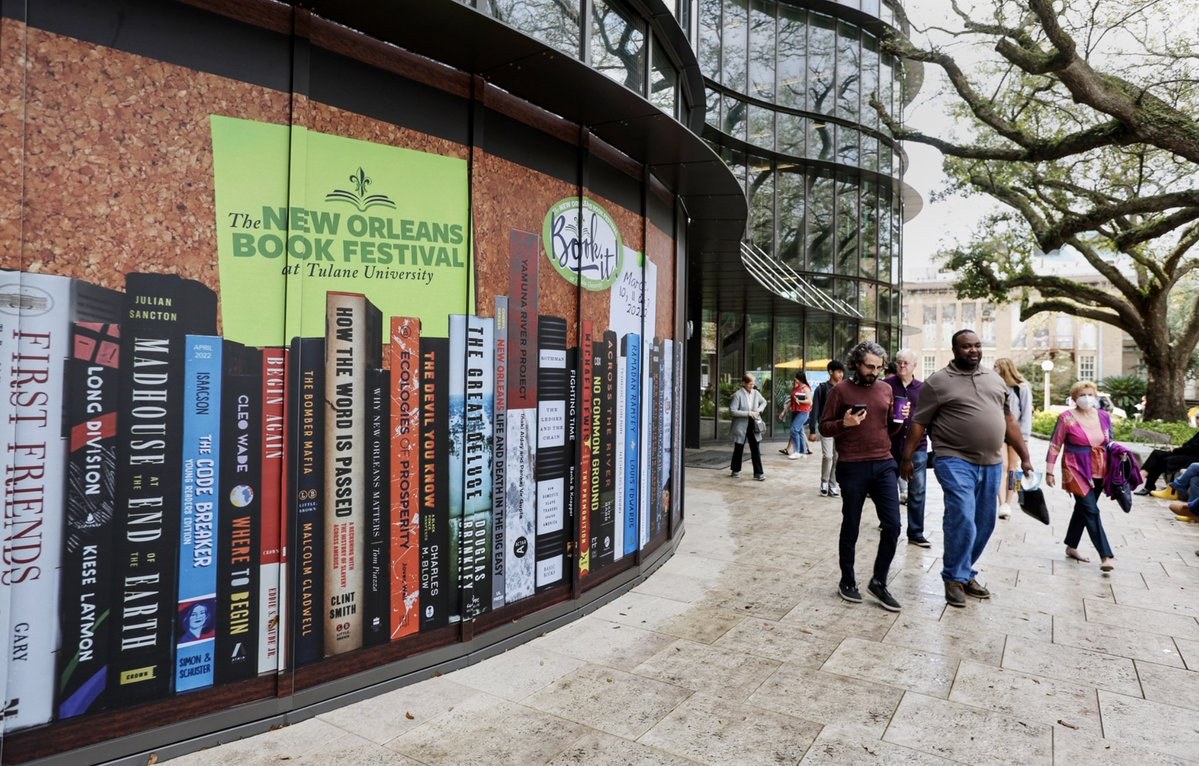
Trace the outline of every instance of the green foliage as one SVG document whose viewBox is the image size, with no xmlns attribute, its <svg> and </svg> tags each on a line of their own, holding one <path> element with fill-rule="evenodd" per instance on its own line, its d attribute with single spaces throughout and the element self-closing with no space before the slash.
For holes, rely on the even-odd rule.
<svg viewBox="0 0 1199 766">
<path fill-rule="evenodd" d="M 1169 422 L 1157 420 L 1147 421 L 1136 421 L 1130 418 L 1113 424 L 1113 432 L 1117 441 L 1137 441 L 1133 434 L 1134 430 L 1141 430 L 1157 432 L 1171 436 L 1171 445 L 1181 445 L 1193 436 L 1199 429 L 1194 428 L 1183 422 Z"/>
<path fill-rule="evenodd" d="M 1143 379 L 1134 375 L 1122 375 L 1104 378 L 1100 384 L 1101 390 L 1108 394 L 1115 405 L 1123 409 L 1131 416 L 1135 411 L 1135 407 L 1146 393 L 1147 389 L 1147 382 Z"/>
<path fill-rule="evenodd" d="M 1057 414 L 1047 411 L 1039 410 L 1034 413 L 1033 420 L 1032 431 L 1034 435 L 1044 438 L 1049 438 L 1052 434 L 1058 418 Z"/>
</svg>

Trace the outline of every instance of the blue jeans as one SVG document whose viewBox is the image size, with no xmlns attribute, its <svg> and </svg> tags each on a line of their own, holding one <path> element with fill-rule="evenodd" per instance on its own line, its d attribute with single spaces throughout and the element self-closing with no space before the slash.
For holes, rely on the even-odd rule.
<svg viewBox="0 0 1199 766">
<path fill-rule="evenodd" d="M 839 558 L 842 584 L 856 584 L 855 567 L 855 553 L 863 506 L 868 494 L 872 499 L 882 528 L 872 576 L 884 584 L 896 550 L 900 527 L 900 520 L 897 487 L 897 467 L 895 461 L 889 458 L 885 460 L 857 462 L 837 462 L 835 472 L 842 491 L 842 522 L 839 539 Z"/>
<path fill-rule="evenodd" d="M 809 420 L 810 412 L 801 412 L 793 414 L 790 433 L 790 442 L 795 453 L 807 454 L 809 449 L 804 432 L 804 427 Z"/>
<path fill-rule="evenodd" d="M 1096 480 L 1091 492 L 1083 496 L 1075 496 L 1075 503 L 1064 540 L 1066 547 L 1076 548 L 1081 540 L 1082 532 L 1085 528 L 1094 547 L 1101 557 L 1110 559 L 1114 556 L 1102 525 L 1097 501 L 1103 485 L 1102 480 Z"/>
<path fill-rule="evenodd" d="M 981 556 L 995 527 L 997 516 L 997 498 L 1003 472 L 1003 464 L 978 465 L 958 457 L 943 456 L 938 453 L 933 472 L 943 489 L 944 499 L 943 533 L 944 537 L 944 566 L 942 574 L 943 581 L 966 583 L 978 574 L 973 565 Z"/>
<path fill-rule="evenodd" d="M 926 494 L 928 452 L 922 449 L 917 449 L 912 458 L 913 466 L 912 478 L 907 482 L 907 519 L 908 525 L 907 536 L 911 539 L 923 536 Z"/>
<path fill-rule="evenodd" d="M 1191 509 L 1195 510 L 1199 505 L 1199 462 L 1192 464 L 1178 477 L 1169 485 L 1188 501 Z"/>
</svg>

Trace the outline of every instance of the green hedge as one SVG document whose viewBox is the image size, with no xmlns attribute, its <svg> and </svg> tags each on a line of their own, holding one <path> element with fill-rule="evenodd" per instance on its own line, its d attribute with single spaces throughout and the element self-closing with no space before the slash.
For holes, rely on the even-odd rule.
<svg viewBox="0 0 1199 766">
<path fill-rule="evenodd" d="M 1113 429 L 1116 441 L 1137 441 L 1133 435 L 1134 430 L 1143 430 L 1161 433 L 1170 436 L 1172 445 L 1180 445 L 1192 437 L 1199 429 L 1194 428 L 1183 422 L 1167 422 L 1158 420 L 1148 421 L 1140 421 L 1132 419 L 1125 419 L 1114 422 Z M 1050 438 L 1058 416 L 1052 412 L 1036 411 L 1033 420 L 1033 434 L 1045 438 Z"/>
</svg>

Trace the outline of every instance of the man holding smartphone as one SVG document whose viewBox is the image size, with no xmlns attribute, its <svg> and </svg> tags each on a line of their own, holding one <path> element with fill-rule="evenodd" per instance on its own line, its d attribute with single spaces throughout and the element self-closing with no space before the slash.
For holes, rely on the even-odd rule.
<svg viewBox="0 0 1199 766">
<path fill-rule="evenodd" d="M 868 590 L 888 611 L 900 611 L 901 605 L 887 590 L 887 575 L 896 550 L 900 527 L 896 463 L 891 454 L 891 434 L 903 425 L 892 423 L 893 391 L 880 377 L 886 367 L 886 351 L 875 342 L 860 342 L 851 352 L 847 364 L 850 376 L 832 388 L 823 409 L 819 428 L 822 436 L 834 438 L 837 453 L 836 478 L 842 489 L 842 521 L 839 538 L 839 557 L 841 576 L 838 591 L 843 600 L 858 604 L 863 600 L 856 584 L 855 553 L 863 506 L 867 495 L 872 497 L 881 526 L 879 545 Z"/>
</svg>

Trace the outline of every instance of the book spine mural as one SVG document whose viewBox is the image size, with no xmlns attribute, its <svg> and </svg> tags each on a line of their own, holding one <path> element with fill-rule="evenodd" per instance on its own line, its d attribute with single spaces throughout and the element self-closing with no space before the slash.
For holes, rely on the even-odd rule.
<svg viewBox="0 0 1199 766">
<path fill-rule="evenodd" d="M 681 418 L 674 418 L 673 445 L 671 464 L 672 479 L 670 496 L 671 500 L 671 512 L 674 525 L 671 529 L 677 529 L 682 520 L 681 489 L 682 474 L 680 464 L 674 461 L 681 461 L 683 456 L 683 423 Z M 682 341 L 674 342 L 673 403 L 683 403 L 683 359 L 684 345 Z"/>
<path fill-rule="evenodd" d="M 624 353 L 623 344 L 617 335 L 615 360 L 617 369 L 615 386 L 616 390 L 614 457 L 614 517 L 613 560 L 621 560 L 624 556 L 624 541 L 625 529 L 623 513 L 624 509 L 624 485 L 626 480 L 625 463 L 625 453 L 627 445 L 628 376 L 627 359 Z"/>
<path fill-rule="evenodd" d="M 110 675 L 113 704 L 126 705 L 167 696 L 174 678 L 173 631 L 176 600 L 179 508 L 181 503 L 184 339 L 187 334 L 214 335 L 216 331 L 216 295 L 203 284 L 173 275 L 132 273 L 126 275 L 125 309 L 121 320 L 122 350 L 121 408 L 118 420 L 118 471 L 116 525 L 119 532 L 119 556 L 113 585 L 120 609 L 113 626 L 115 650 Z"/>
<path fill-rule="evenodd" d="M 215 642 L 217 615 L 217 569 L 220 523 L 218 496 L 221 454 L 222 340 L 216 336 L 188 335 L 185 344 L 184 380 L 183 462 L 174 689 L 177 693 L 210 687 L 214 683 L 216 661 Z"/>
<path fill-rule="evenodd" d="M 262 349 L 261 431 L 262 457 L 261 467 L 260 504 L 261 539 L 259 577 L 259 619 L 258 674 L 274 672 L 285 667 L 281 637 L 287 635 L 284 621 L 288 616 L 285 607 L 287 582 L 283 508 L 284 486 L 284 462 L 286 438 L 286 349 L 273 347 Z"/>
<path fill-rule="evenodd" d="M 293 424 L 288 465 L 290 487 L 289 550 L 293 551 L 291 601 L 294 606 L 291 618 L 293 641 L 293 663 L 297 667 L 319 660 L 325 655 L 322 613 L 324 586 L 324 450 L 325 446 L 324 391 L 325 338 L 297 338 L 292 343 L 288 358 L 289 372 L 290 409 Z"/>
<path fill-rule="evenodd" d="M 493 501 L 492 469 L 493 465 L 494 339 L 494 319 L 471 316 L 466 319 L 465 362 L 464 431 L 462 493 L 463 512 L 459 548 L 459 572 L 460 608 L 463 619 L 472 619 L 491 609 L 491 512 Z"/>
<path fill-rule="evenodd" d="M 622 339 L 622 354 L 627 372 L 627 403 L 621 409 L 626 411 L 626 443 L 624 455 L 624 477 L 622 505 L 623 513 L 623 553 L 631 556 L 638 548 L 638 509 L 640 496 L 639 485 L 641 418 L 641 359 L 640 336 L 635 333 L 629 333 Z"/>
<path fill-rule="evenodd" d="M 112 580 L 114 531 L 112 525 L 117 467 L 115 445 L 119 397 L 120 341 L 118 324 L 80 322 L 75 324 L 66 374 L 69 452 L 66 487 L 66 524 L 59 610 L 62 642 L 58 655 L 57 717 L 67 718 L 104 709 L 106 705 L 108 661 L 113 600 L 109 586 Z M 9 627 L 7 610 L 0 608 L 0 626 Z M 6 368 L 8 358 L 0 361 Z"/>
<path fill-rule="evenodd" d="M 601 452 L 600 553 L 601 566 L 615 561 L 615 543 L 617 518 L 616 471 L 616 420 L 618 364 L 616 336 L 612 330 L 603 333 L 602 346 L 604 359 L 601 410 Z"/>
<path fill-rule="evenodd" d="M 421 373 L 420 320 L 412 317 L 393 317 L 391 321 L 390 369 L 391 404 L 390 573 L 391 640 L 418 633 L 420 626 L 421 515 L 420 422 Z"/>
<path fill-rule="evenodd" d="M 563 578 L 568 577 L 574 558 L 572 539 L 575 527 L 574 521 L 578 513 L 579 446 L 580 442 L 580 391 L 579 352 L 577 347 L 570 347 L 566 353 L 566 383 L 567 387 L 566 420 L 566 443 L 563 449 L 565 465 L 564 489 L 565 495 L 563 504 L 564 514 L 563 527 L 560 546 L 564 556 Z"/>
<path fill-rule="evenodd" d="M 603 401 L 604 397 L 603 390 L 606 363 L 602 334 L 599 339 L 592 342 L 592 377 L 588 408 L 591 417 L 589 422 L 591 446 L 591 461 L 588 472 L 584 479 L 589 483 L 590 501 L 590 556 L 592 569 L 597 570 L 605 564 L 603 537 L 604 530 L 603 519 Z"/>
<path fill-rule="evenodd" d="M 464 507 L 465 449 L 465 385 L 466 315 L 451 315 L 449 319 L 449 345 L 448 378 L 443 379 L 442 385 L 447 388 L 448 416 L 448 494 L 449 532 L 448 579 L 456 593 L 451 607 L 450 622 L 458 622 L 461 617 L 460 545 Z"/>
<path fill-rule="evenodd" d="M 664 401 L 662 381 L 662 348 L 660 339 L 655 337 L 651 343 L 649 376 L 652 384 L 651 436 L 650 467 L 650 539 L 657 537 L 662 531 L 661 488 L 662 484 L 663 427 L 663 409 Z"/>
<path fill-rule="evenodd" d="M 368 478 L 366 582 L 364 644 L 370 646 L 390 641 L 390 513 L 389 482 L 390 460 L 389 452 L 390 410 L 390 383 L 388 370 L 375 368 L 367 371 L 368 420 L 367 425 L 367 468 Z"/>
<path fill-rule="evenodd" d="M 420 521 L 421 543 L 421 632 L 448 626 L 457 585 L 449 579 L 450 513 L 448 491 L 448 369 L 449 341 L 445 338 L 433 338 L 422 335 L 420 340 L 421 356 L 421 517 Z"/>
<path fill-rule="evenodd" d="M 592 391 L 594 379 L 594 359 L 593 322 L 584 320 L 580 334 L 580 376 L 578 397 L 579 405 L 579 465 L 578 544 L 578 565 L 580 577 L 588 575 L 591 568 L 591 521 L 594 507 L 598 506 L 598 496 L 593 497 L 591 479 L 593 462 Z"/>
<path fill-rule="evenodd" d="M 494 335 L 494 370 L 492 476 L 492 508 L 490 553 L 491 557 L 491 573 L 492 609 L 505 605 L 506 591 L 505 564 L 506 560 L 505 547 L 506 461 L 508 374 L 508 296 L 497 296 L 495 300 Z"/>
<path fill-rule="evenodd" d="M 650 541 L 650 499 L 651 495 L 649 473 L 652 460 L 651 437 L 653 418 L 653 384 L 649 357 L 655 319 L 657 315 L 656 304 L 657 266 L 648 258 L 644 260 L 642 303 L 643 331 L 641 335 L 641 365 L 640 432 L 640 445 L 641 459 L 639 467 L 639 483 L 640 505 L 638 512 L 639 549 L 643 549 Z"/>
<path fill-rule="evenodd" d="M 568 459 L 566 445 L 566 416 L 569 396 L 566 363 L 567 324 L 563 318 L 542 315 L 538 320 L 538 356 L 537 463 L 536 467 L 537 491 L 536 584 L 539 590 L 559 583 L 564 575 L 566 541 L 565 478 Z"/>
<path fill-rule="evenodd" d="M 660 498 L 659 506 L 661 519 L 660 528 L 665 529 L 671 510 L 671 485 L 673 473 L 674 423 L 673 413 L 675 384 L 674 367 L 674 342 L 670 339 L 664 339 L 662 343 L 661 362 L 661 388 L 663 397 L 662 416 L 662 466 L 659 485 L 656 489 Z"/>
<path fill-rule="evenodd" d="M 259 605 L 258 599 L 261 540 L 262 405 L 260 396 L 263 384 L 261 351 L 225 340 L 223 354 L 224 376 L 222 382 L 220 487 L 218 496 L 220 524 L 217 576 L 216 682 L 222 683 L 253 678 L 258 673 Z"/>
<path fill-rule="evenodd" d="M 506 453 L 505 568 L 506 604 L 533 595 L 535 588 L 536 481 L 535 476 L 537 428 L 537 347 L 539 237 L 535 234 L 513 230 L 509 238 L 511 266 L 509 290 L 508 393 Z"/>
</svg>

